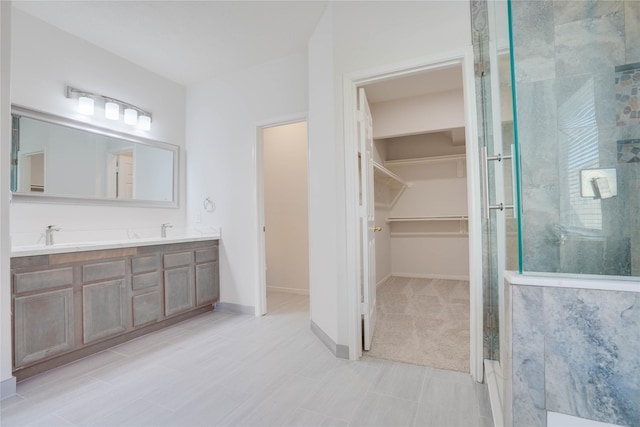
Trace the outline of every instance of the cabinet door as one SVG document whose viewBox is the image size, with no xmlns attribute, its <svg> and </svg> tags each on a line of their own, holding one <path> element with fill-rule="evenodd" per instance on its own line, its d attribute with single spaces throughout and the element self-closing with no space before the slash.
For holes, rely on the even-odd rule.
<svg viewBox="0 0 640 427">
<path fill-rule="evenodd" d="M 218 301 L 219 297 L 218 262 L 213 262 L 197 265 L 196 266 L 196 302 L 198 306 L 206 304 L 210 304 Z"/>
<path fill-rule="evenodd" d="M 161 292 L 156 290 L 140 295 L 136 295 L 132 297 L 133 311 L 133 323 L 134 327 L 148 323 L 160 320 L 162 313 Z"/>
<path fill-rule="evenodd" d="M 184 267 L 165 270 L 164 275 L 165 309 L 165 316 L 170 316 L 174 314 L 182 312 L 194 306 L 194 289 L 193 266 Z"/>
<path fill-rule="evenodd" d="M 15 366 L 19 367 L 44 358 L 71 350 L 74 345 L 74 332 L 73 289 L 62 289 L 29 296 L 15 298 L 14 316 L 15 328 Z"/>
<path fill-rule="evenodd" d="M 82 286 L 83 314 L 83 322 L 84 344 L 89 343 L 96 340 L 118 334 L 126 330 L 127 320 L 125 280 L 117 280 L 94 283 Z"/>
</svg>

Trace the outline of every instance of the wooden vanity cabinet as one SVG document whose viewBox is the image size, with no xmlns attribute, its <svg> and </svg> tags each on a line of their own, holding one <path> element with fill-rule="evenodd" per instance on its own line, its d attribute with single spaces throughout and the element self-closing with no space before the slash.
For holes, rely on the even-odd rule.
<svg viewBox="0 0 640 427">
<path fill-rule="evenodd" d="M 218 240 L 204 241 L 11 258 L 13 301 L 14 355 L 14 374 L 19 380 L 99 351 L 213 309 L 213 305 L 219 297 Z"/>
</svg>

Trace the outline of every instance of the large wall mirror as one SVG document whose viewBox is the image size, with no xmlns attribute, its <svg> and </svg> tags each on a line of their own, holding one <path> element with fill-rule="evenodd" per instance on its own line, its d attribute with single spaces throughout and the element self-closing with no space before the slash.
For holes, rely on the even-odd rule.
<svg viewBox="0 0 640 427">
<path fill-rule="evenodd" d="M 178 167 L 179 147 L 171 144 L 125 134 L 50 114 L 13 106 L 12 111 L 12 150 L 11 189 L 15 200 L 45 202 L 76 202 L 81 201 L 139 206 L 178 207 Z"/>
</svg>

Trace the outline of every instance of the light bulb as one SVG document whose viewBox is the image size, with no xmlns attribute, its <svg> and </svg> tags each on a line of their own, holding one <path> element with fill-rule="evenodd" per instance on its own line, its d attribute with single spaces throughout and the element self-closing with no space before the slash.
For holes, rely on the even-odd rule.
<svg viewBox="0 0 640 427">
<path fill-rule="evenodd" d="M 119 108 L 120 108 L 118 104 L 113 102 L 106 102 L 105 105 L 105 118 L 111 120 L 118 120 L 119 118 Z"/>
<path fill-rule="evenodd" d="M 138 112 L 135 110 L 130 108 L 126 108 L 124 111 L 124 123 L 127 124 L 132 125 L 136 125 L 138 120 Z"/>
<path fill-rule="evenodd" d="M 79 96 L 78 99 L 78 111 L 82 114 L 89 115 L 93 115 L 94 113 L 94 101 L 92 98 L 85 96 Z"/>
<path fill-rule="evenodd" d="M 146 115 L 141 115 L 138 120 L 138 126 L 141 130 L 145 130 L 146 131 L 150 130 L 151 122 L 151 117 Z"/>
</svg>

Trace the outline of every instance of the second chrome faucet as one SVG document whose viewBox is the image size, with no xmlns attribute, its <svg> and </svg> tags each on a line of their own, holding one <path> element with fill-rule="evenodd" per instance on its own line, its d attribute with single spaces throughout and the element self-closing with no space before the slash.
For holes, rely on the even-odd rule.
<svg viewBox="0 0 640 427">
<path fill-rule="evenodd" d="M 163 223 L 161 227 L 161 238 L 165 238 L 167 237 L 166 232 L 167 228 L 171 228 L 174 226 L 170 223 Z"/>
<path fill-rule="evenodd" d="M 45 244 L 46 246 L 50 246 L 54 244 L 53 235 L 54 231 L 60 231 L 60 228 L 54 228 L 57 226 L 53 225 L 50 225 L 46 227 L 45 232 Z"/>
</svg>

